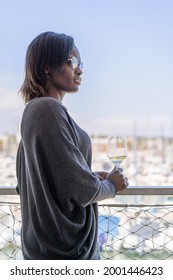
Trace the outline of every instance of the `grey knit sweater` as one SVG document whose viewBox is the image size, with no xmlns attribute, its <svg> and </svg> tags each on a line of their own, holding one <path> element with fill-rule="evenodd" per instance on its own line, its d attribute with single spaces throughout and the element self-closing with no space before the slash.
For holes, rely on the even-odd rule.
<svg viewBox="0 0 173 280">
<path fill-rule="evenodd" d="M 55 99 L 48 97 L 36 98 L 29 102 L 24 111 L 21 126 L 21 141 L 18 149 L 17 158 L 17 170 L 18 188 L 21 202 L 22 220 L 22 248 L 24 259 L 64 259 L 68 260 L 79 259 L 95 259 L 97 252 L 97 219 L 98 213 L 97 206 L 97 202 L 104 199 L 114 197 L 115 193 L 115 186 L 111 181 L 107 180 L 100 181 L 96 174 L 92 173 L 91 168 L 91 145 L 89 136 L 72 119 L 63 105 Z"/>
</svg>

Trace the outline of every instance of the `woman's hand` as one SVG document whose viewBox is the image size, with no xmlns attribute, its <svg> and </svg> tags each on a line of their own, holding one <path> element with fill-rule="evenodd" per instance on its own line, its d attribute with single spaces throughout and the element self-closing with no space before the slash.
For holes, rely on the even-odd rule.
<svg viewBox="0 0 173 280">
<path fill-rule="evenodd" d="M 123 173 L 123 169 L 121 168 L 116 169 L 116 168 L 112 170 L 106 177 L 106 178 L 111 180 L 115 185 L 116 190 L 116 194 L 124 189 L 129 185 L 127 177 L 124 177 Z"/>
</svg>

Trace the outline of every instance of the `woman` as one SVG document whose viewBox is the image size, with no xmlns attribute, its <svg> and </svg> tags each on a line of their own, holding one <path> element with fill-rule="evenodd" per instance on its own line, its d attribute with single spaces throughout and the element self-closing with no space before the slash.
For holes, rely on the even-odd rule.
<svg viewBox="0 0 173 280">
<path fill-rule="evenodd" d="M 21 124 L 21 140 L 17 155 L 17 169 L 18 189 L 21 200 L 22 224 L 22 248 L 24 259 L 59 259 L 63 260 L 82 259 L 99 259 L 97 243 L 97 221 L 98 215 L 97 202 L 104 199 L 114 197 L 116 193 L 122 190 L 128 186 L 127 178 L 123 176 L 121 169 L 115 170 L 108 174 L 105 172 L 91 173 L 91 145 L 89 136 L 75 123 L 62 103 L 63 98 L 66 93 L 77 92 L 81 83 L 82 65 L 79 52 L 72 37 L 52 32 L 45 32 L 36 37 L 29 45 L 26 56 L 26 69 L 25 78 L 21 90 L 24 99 L 27 104 L 24 111 Z"/>
</svg>

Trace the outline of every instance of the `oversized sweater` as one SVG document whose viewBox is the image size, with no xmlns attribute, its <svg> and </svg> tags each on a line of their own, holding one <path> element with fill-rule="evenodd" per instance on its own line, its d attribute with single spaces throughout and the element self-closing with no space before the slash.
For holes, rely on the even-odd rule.
<svg viewBox="0 0 173 280">
<path fill-rule="evenodd" d="M 21 124 L 21 139 L 18 150 L 17 157 L 17 172 L 18 188 L 21 202 L 22 226 L 21 240 L 24 259 L 55 259 L 60 260 L 95 259 L 97 252 L 97 243 L 98 213 L 97 202 L 104 199 L 114 197 L 115 193 L 115 185 L 109 180 L 104 180 L 100 181 L 97 175 L 91 171 L 91 144 L 89 136 L 78 126 L 68 113 L 66 108 L 59 102 L 55 99 L 50 97 L 41 97 L 34 99 L 27 104 L 24 111 Z"/>
</svg>

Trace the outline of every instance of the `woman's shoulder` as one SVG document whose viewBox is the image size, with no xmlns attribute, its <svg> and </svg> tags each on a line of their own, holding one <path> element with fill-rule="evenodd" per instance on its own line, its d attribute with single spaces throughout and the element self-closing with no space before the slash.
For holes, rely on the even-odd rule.
<svg viewBox="0 0 173 280">
<path fill-rule="evenodd" d="M 48 127 L 49 126 L 53 124 L 59 124 L 63 122 L 67 123 L 68 119 L 68 114 L 64 108 L 65 108 L 60 102 L 53 98 L 49 97 L 40 97 L 32 99 L 28 104 L 27 104 L 23 113 L 22 120 L 22 127 L 27 126 L 33 126 L 37 127 L 45 125 L 45 127 L 48 123 Z"/>
<path fill-rule="evenodd" d="M 53 112 L 55 110 L 56 112 L 63 113 L 67 110 L 65 106 L 59 101 L 54 98 L 50 97 L 38 97 L 33 99 L 26 105 L 25 112 L 30 112 L 34 113 L 34 111 L 36 111 L 38 115 L 39 111 L 41 114 L 42 110 L 45 114 L 50 109 L 52 109 Z"/>
<path fill-rule="evenodd" d="M 65 107 L 61 102 L 54 98 L 52 97 L 46 96 L 44 97 L 37 97 L 32 99 L 27 105 L 27 107 L 38 106 L 40 106 L 48 104 L 56 106 L 64 107 L 65 109 Z"/>
</svg>

